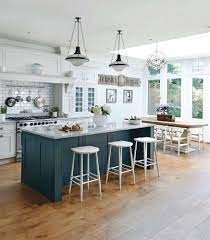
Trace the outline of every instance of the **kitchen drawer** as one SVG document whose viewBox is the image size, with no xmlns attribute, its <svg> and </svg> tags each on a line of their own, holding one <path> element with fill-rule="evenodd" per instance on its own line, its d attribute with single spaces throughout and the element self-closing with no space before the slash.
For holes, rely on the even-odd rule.
<svg viewBox="0 0 210 240">
<path fill-rule="evenodd" d="M 0 134 L 3 133 L 8 132 L 12 132 L 16 131 L 16 125 L 12 123 L 11 124 L 9 123 L 7 124 L 0 124 Z"/>
</svg>

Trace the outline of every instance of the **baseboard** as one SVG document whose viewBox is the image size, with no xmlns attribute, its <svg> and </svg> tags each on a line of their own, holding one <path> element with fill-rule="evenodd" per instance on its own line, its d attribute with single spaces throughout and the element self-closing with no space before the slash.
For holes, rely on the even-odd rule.
<svg viewBox="0 0 210 240">
<path fill-rule="evenodd" d="M 9 158 L 7 159 L 1 159 L 0 161 L 0 165 L 9 164 L 7 163 L 12 163 L 16 162 L 16 158 Z"/>
</svg>

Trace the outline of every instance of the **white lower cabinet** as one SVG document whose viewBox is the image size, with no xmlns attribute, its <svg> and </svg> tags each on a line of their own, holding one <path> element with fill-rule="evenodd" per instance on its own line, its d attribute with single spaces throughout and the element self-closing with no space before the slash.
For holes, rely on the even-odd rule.
<svg viewBox="0 0 210 240">
<path fill-rule="evenodd" d="M 0 135 L 0 159 L 10 158 L 15 157 L 16 153 L 16 134 L 15 132 L 11 132 L 5 133 L 7 132 L 1 132 Z"/>
</svg>

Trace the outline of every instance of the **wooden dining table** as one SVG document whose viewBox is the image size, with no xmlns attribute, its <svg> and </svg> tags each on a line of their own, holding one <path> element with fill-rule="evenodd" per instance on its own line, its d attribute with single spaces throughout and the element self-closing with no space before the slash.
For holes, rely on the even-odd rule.
<svg viewBox="0 0 210 240">
<path fill-rule="evenodd" d="M 165 126 L 178 128 L 189 129 L 195 129 L 202 128 L 208 126 L 208 124 L 203 122 L 199 122 L 181 121 L 170 122 L 168 121 L 160 121 L 156 119 L 158 118 L 153 118 L 149 117 L 151 118 L 142 118 L 142 122 L 144 123 L 148 123 L 156 125 L 160 125 Z M 192 152 L 196 150 L 195 148 L 190 147 L 189 150 L 189 152 Z M 186 149 L 182 149 L 181 152 L 187 153 L 187 151 Z M 191 137 L 191 133 L 190 131 L 190 135 Z"/>
<path fill-rule="evenodd" d="M 158 125 L 168 126 L 172 127 L 183 128 L 191 129 L 189 128 L 201 128 L 207 126 L 208 126 L 208 124 L 203 122 L 198 122 L 182 121 L 177 121 L 173 122 L 165 121 L 160 121 L 156 119 L 158 118 L 142 118 L 142 122 L 144 123 L 148 123 Z"/>
</svg>

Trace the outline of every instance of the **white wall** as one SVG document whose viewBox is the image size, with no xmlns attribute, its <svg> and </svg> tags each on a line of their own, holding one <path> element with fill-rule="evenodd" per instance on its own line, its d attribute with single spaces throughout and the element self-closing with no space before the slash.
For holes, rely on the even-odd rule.
<svg viewBox="0 0 210 240">
<path fill-rule="evenodd" d="M 113 70 L 108 67 L 108 63 L 103 62 L 94 67 L 94 63 L 88 63 L 89 68 L 87 67 L 83 67 L 79 69 L 73 69 L 74 75 L 77 79 L 75 82 L 76 85 L 79 86 L 83 84 L 86 86 L 95 86 L 97 89 L 97 97 L 96 104 L 101 105 L 105 104 L 110 106 L 112 110 L 111 117 L 110 115 L 109 121 L 118 121 L 116 122 L 122 121 L 125 117 L 134 116 L 134 115 L 138 116 L 142 116 L 143 112 L 143 107 L 142 109 L 143 101 L 143 84 L 139 87 L 131 87 L 127 86 L 121 87 L 110 85 L 104 85 L 98 84 L 98 74 L 104 74 L 119 75 Z M 122 74 L 131 77 L 135 77 L 143 79 L 143 74 L 141 67 L 138 68 L 130 67 L 126 70 L 119 74 Z M 112 104 L 106 103 L 106 89 L 117 89 L 117 102 Z M 133 90 L 133 103 L 123 103 L 123 90 Z M 83 75 L 80 71 L 84 71 Z M 90 68 L 92 64 L 93 69 Z"/>
</svg>

